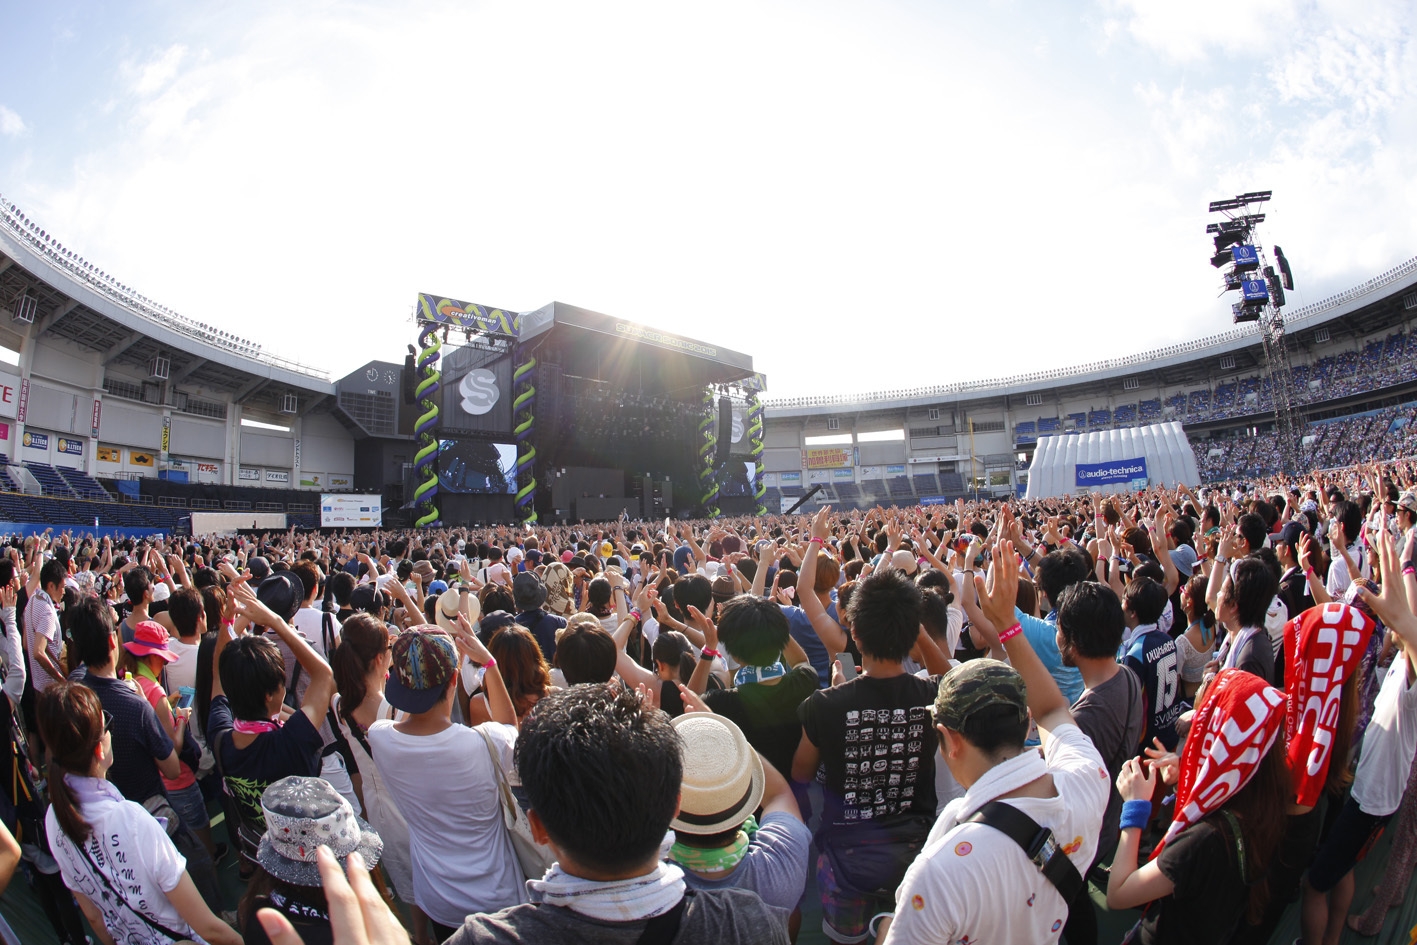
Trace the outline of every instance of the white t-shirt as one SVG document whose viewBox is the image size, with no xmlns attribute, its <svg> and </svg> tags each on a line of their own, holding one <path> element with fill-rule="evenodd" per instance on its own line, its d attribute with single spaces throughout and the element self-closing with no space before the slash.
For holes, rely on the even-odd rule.
<svg viewBox="0 0 1417 945">
<path fill-rule="evenodd" d="M 954 945 L 958 942 L 1037 943 L 1057 942 L 1069 911 L 1061 895 L 1014 841 L 992 827 L 969 822 L 943 829 L 954 817 L 941 817 L 897 890 L 895 918 L 884 941 L 894 943 Z M 1104 764 L 1091 740 L 1072 724 L 1057 727 L 1043 755 L 1058 794 L 1051 798 L 1010 798 L 1006 801 L 1050 829 L 1078 870 L 1084 874 L 1095 856 L 1100 828 L 1109 795 L 1110 781 Z M 949 804 L 947 811 L 968 809 L 969 794 Z"/>
<path fill-rule="evenodd" d="M 84 849 L 111 885 L 132 907 L 141 907 L 148 917 L 175 932 L 187 934 L 194 942 L 203 943 L 166 897 L 184 878 L 186 862 L 155 818 L 139 804 L 124 799 L 115 786 L 101 779 L 65 776 L 77 799 L 83 817 L 93 828 Z M 115 941 L 131 945 L 169 945 L 169 939 L 153 929 L 113 896 L 74 843 L 62 832 L 52 807 L 45 814 L 51 851 L 58 863 L 64 883 L 70 889 L 85 895 L 102 913 L 106 927 Z"/>
<path fill-rule="evenodd" d="M 1388 670 L 1376 699 L 1372 716 L 1363 738 L 1361 756 L 1355 773 L 1351 795 L 1364 813 L 1375 816 L 1391 815 L 1400 806 L 1417 747 L 1417 683 L 1407 684 L 1408 661 L 1400 650 Z"/>
<path fill-rule="evenodd" d="M 480 731 L 486 730 L 499 750 L 504 771 L 510 769 L 517 729 L 494 721 L 472 728 L 455 724 L 434 735 L 410 736 L 396 730 L 392 721 L 378 720 L 367 733 L 376 764 L 387 791 L 405 819 L 409 830 L 415 902 L 438 924 L 458 928 L 468 914 L 492 913 L 527 901 L 523 877 L 503 820 L 493 762 Z"/>
<path fill-rule="evenodd" d="M 505 564 L 499 561 L 480 570 L 477 576 L 484 584 L 497 583 L 507 585 L 511 584 L 511 571 Z"/>
<path fill-rule="evenodd" d="M 177 636 L 171 636 L 168 642 L 169 649 L 177 655 L 177 659 L 167 664 L 168 689 L 174 693 L 182 687 L 195 687 L 195 680 L 197 665 L 197 655 L 200 644 L 189 644 L 182 642 Z"/>
<path fill-rule="evenodd" d="M 1326 584 L 1327 592 L 1335 599 L 1340 598 L 1355 578 L 1350 573 L 1347 562 L 1341 552 L 1334 548 L 1331 558 L 1331 564 Z M 1353 542 L 1347 550 L 1359 568 L 1361 578 L 1368 579 L 1371 575 L 1371 567 L 1361 545 Z"/>
</svg>

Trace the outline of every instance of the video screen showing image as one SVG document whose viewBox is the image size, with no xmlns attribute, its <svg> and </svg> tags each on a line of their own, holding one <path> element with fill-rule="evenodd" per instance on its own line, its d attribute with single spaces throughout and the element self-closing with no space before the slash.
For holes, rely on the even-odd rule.
<svg viewBox="0 0 1417 945">
<path fill-rule="evenodd" d="M 438 476 L 440 489 L 449 493 L 470 494 L 514 494 L 516 490 L 515 474 L 516 450 L 515 444 L 466 439 L 464 440 L 439 440 Z"/>
</svg>

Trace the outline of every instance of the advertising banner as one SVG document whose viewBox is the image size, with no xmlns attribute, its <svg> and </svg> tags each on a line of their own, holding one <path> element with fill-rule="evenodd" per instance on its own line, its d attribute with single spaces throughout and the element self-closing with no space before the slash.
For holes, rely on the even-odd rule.
<svg viewBox="0 0 1417 945">
<path fill-rule="evenodd" d="M 882 467 L 873 465 L 868 466 L 863 466 L 859 467 L 859 477 L 862 482 L 882 478 Z"/>
<path fill-rule="evenodd" d="M 779 474 L 779 481 L 781 485 L 800 485 L 802 481 L 801 473 L 796 470 L 791 472 L 783 472 Z"/>
<path fill-rule="evenodd" d="M 278 470 L 265 470 L 265 482 L 282 483 L 288 483 L 290 480 L 290 475 L 288 471 Z"/>
<path fill-rule="evenodd" d="M 836 481 L 854 481 L 854 469 L 848 468 L 838 469 L 832 470 L 832 478 Z"/>
<path fill-rule="evenodd" d="M 382 523 L 381 496 L 375 495 L 321 494 L 321 527 L 342 527 L 365 528 L 379 527 Z"/>
<path fill-rule="evenodd" d="M 328 478 L 328 483 L 330 488 L 348 489 L 353 487 L 353 479 L 352 475 L 344 474 L 331 474 Z"/>
<path fill-rule="evenodd" d="M 22 387 L 21 379 L 17 376 L 4 372 L 0 372 L 0 417 L 16 418 L 19 411 L 19 400 Z"/>
<path fill-rule="evenodd" d="M 219 480 L 220 470 L 219 464 L 199 462 L 195 464 L 198 481 L 213 482 Z"/>
<path fill-rule="evenodd" d="M 1147 466 L 1145 457 L 1088 464 L 1080 463 L 1076 464 L 1075 482 L 1076 486 L 1082 488 L 1100 485 L 1131 482 L 1148 479 Z"/>
<path fill-rule="evenodd" d="M 324 485 L 324 475 L 317 472 L 308 472 L 302 471 L 299 476 L 298 484 L 303 487 L 319 487 Z"/>
<path fill-rule="evenodd" d="M 152 467 L 156 464 L 152 453 L 143 451 L 130 450 L 129 455 L 129 460 L 131 464 L 137 466 Z"/>
<path fill-rule="evenodd" d="M 949 499 L 942 496 L 929 496 L 927 497 L 921 497 L 920 502 L 921 506 L 932 505 L 945 505 L 949 504 Z"/>
<path fill-rule="evenodd" d="M 10 436 L 10 424 L 5 422 L 0 422 L 0 440 L 8 440 Z"/>
<path fill-rule="evenodd" d="M 161 451 L 165 453 L 169 451 L 170 445 L 171 421 L 171 417 L 164 417 L 163 422 L 163 426 L 161 438 Z"/>
<path fill-rule="evenodd" d="M 831 480 L 831 470 L 822 469 L 820 470 L 809 470 L 809 483 L 825 483 Z"/>
<path fill-rule="evenodd" d="M 99 398 L 95 398 L 93 402 L 93 407 L 91 423 L 91 436 L 96 437 L 100 436 L 101 414 L 102 402 Z"/>
<path fill-rule="evenodd" d="M 293 439 L 293 466 L 298 470 L 301 466 L 301 457 L 302 441 L 299 437 Z"/>
<path fill-rule="evenodd" d="M 57 451 L 65 454 L 82 456 L 84 452 L 84 441 L 71 438 L 59 437 L 57 440 Z"/>
<path fill-rule="evenodd" d="M 239 467 L 238 478 L 241 481 L 259 481 L 261 477 L 261 473 L 259 469 L 244 467 Z"/>
<path fill-rule="evenodd" d="M 16 418 L 20 423 L 24 423 L 26 419 L 28 399 L 29 395 L 29 379 L 25 379 L 20 382 L 18 404 Z"/>
<path fill-rule="evenodd" d="M 807 469 L 828 469 L 844 467 L 850 467 L 855 465 L 855 448 L 845 447 L 815 448 L 802 450 L 802 466 Z"/>
<path fill-rule="evenodd" d="M 39 450 L 47 450 L 49 443 L 47 434 L 27 431 L 23 437 L 23 445 L 28 448 Z"/>
<path fill-rule="evenodd" d="M 885 466 L 885 471 L 887 476 L 898 475 L 905 475 L 905 470 L 906 468 L 904 464 L 894 464 Z"/>
</svg>

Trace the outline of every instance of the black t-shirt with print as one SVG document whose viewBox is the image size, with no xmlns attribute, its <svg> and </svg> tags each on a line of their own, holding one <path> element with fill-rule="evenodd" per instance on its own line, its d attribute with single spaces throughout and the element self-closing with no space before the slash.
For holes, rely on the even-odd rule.
<svg viewBox="0 0 1417 945">
<path fill-rule="evenodd" d="M 790 671 L 773 683 L 750 683 L 730 689 L 705 692 L 704 699 L 709 708 L 732 721 L 742 729 L 750 745 L 759 752 L 785 777 L 790 777 L 792 759 L 800 743 L 802 729 L 797 710 L 804 699 L 817 690 L 819 680 L 815 668 L 809 663 Z"/>
<path fill-rule="evenodd" d="M 231 738 L 234 717 L 225 694 L 212 699 L 208 717 L 208 744 L 214 748 L 219 737 L 222 769 L 228 790 L 234 798 L 245 822 L 256 829 L 264 830 L 264 819 L 259 800 L 266 787 L 287 776 L 317 777 L 321 774 L 323 739 L 303 712 L 294 712 L 279 730 L 259 734 L 246 748 L 237 748 Z"/>
<path fill-rule="evenodd" d="M 805 736 L 819 749 L 825 776 L 824 790 L 823 833 L 839 832 L 877 819 L 905 814 L 934 818 L 936 803 L 934 764 L 937 746 L 929 709 L 936 695 L 937 683 L 908 674 L 885 678 L 860 676 L 842 685 L 812 693 L 798 708 Z"/>
</svg>

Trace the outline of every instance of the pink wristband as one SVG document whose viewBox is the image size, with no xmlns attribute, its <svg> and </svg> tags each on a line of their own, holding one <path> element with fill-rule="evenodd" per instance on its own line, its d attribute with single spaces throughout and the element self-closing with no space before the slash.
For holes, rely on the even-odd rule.
<svg viewBox="0 0 1417 945">
<path fill-rule="evenodd" d="M 489 659 L 483 666 L 484 671 L 492 669 L 496 667 L 497 663 L 496 659 L 489 654 Z"/>
<path fill-rule="evenodd" d="M 815 537 L 809 538 L 809 544 L 814 542 L 820 544 L 824 544 L 824 539 Z"/>
<path fill-rule="evenodd" d="M 1408 566 L 1402 569 L 1402 573 L 1404 576 L 1417 574 L 1417 569 L 1412 566 Z"/>
<path fill-rule="evenodd" d="M 1022 628 L 1020 623 L 1016 623 L 998 635 L 1001 643 L 1005 643 L 1022 632 Z"/>
</svg>

